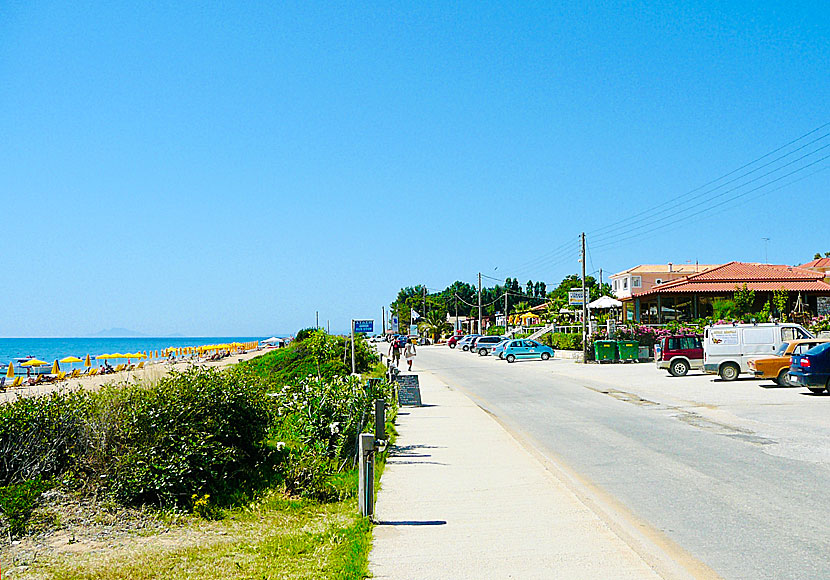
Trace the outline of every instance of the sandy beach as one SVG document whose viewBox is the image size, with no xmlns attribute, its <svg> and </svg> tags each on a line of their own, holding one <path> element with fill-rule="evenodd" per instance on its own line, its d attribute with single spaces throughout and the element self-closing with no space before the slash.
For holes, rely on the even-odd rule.
<svg viewBox="0 0 830 580">
<path fill-rule="evenodd" d="M 35 386 L 24 385 L 13 389 L 8 388 L 0 394 L 0 403 L 4 403 L 20 397 L 37 396 L 60 390 L 72 390 L 81 389 L 94 390 L 106 384 L 133 384 L 141 382 L 155 382 L 172 370 L 185 371 L 191 366 L 217 367 L 222 368 L 243 361 L 249 360 L 270 352 L 275 348 L 269 347 L 256 350 L 252 350 L 242 354 L 238 353 L 221 359 L 217 361 L 199 360 L 186 357 L 178 359 L 175 363 L 163 360 L 147 364 L 142 369 L 88 377 L 81 377 L 56 383 L 51 383 Z"/>
</svg>

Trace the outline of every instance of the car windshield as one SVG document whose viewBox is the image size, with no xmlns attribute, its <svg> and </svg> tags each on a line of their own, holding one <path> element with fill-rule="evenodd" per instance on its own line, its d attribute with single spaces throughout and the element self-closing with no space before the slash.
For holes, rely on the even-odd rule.
<svg viewBox="0 0 830 580">
<path fill-rule="evenodd" d="M 789 344 L 788 342 L 784 342 L 775 353 L 776 356 L 782 356 L 785 354 Z"/>
</svg>

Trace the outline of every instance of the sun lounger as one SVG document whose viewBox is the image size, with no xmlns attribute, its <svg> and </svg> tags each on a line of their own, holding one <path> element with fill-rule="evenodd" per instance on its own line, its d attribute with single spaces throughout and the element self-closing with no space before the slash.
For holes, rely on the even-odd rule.
<svg viewBox="0 0 830 580">
<path fill-rule="evenodd" d="M 75 369 L 66 377 L 69 379 L 76 378 L 80 376 L 80 369 Z"/>
<path fill-rule="evenodd" d="M 22 376 L 17 376 L 14 380 L 9 386 L 9 388 L 15 388 L 20 386 L 23 380 Z"/>
<path fill-rule="evenodd" d="M 94 376 L 98 374 L 98 368 L 90 368 L 87 374 L 89 376 Z"/>
<path fill-rule="evenodd" d="M 119 372 L 125 369 L 125 364 L 120 364 L 115 367 L 114 372 Z"/>
<path fill-rule="evenodd" d="M 144 361 L 142 361 L 138 363 L 138 365 L 134 368 L 137 370 L 143 369 L 144 367 Z"/>
</svg>

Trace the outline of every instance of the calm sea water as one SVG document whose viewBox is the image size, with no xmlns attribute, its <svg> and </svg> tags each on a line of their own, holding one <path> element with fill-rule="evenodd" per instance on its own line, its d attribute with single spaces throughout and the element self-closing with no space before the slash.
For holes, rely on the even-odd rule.
<svg viewBox="0 0 830 580">
<path fill-rule="evenodd" d="M 70 356 L 85 359 L 87 354 L 93 356 L 105 353 L 124 353 L 141 351 L 160 350 L 170 347 L 186 347 L 233 342 L 246 342 L 262 340 L 266 337 L 138 337 L 136 338 L 0 338 L 0 363 L 6 367 L 10 361 L 31 355 L 49 363 Z M 60 368 L 83 367 L 82 363 L 64 365 Z M 93 358 L 92 363 L 97 364 Z"/>
</svg>

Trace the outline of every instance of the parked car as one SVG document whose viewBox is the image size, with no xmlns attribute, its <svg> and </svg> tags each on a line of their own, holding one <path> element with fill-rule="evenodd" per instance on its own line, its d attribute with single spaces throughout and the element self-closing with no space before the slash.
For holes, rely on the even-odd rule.
<svg viewBox="0 0 830 580">
<path fill-rule="evenodd" d="M 699 370 L 703 369 L 704 352 L 702 341 L 702 335 L 672 335 L 661 338 L 655 350 L 655 361 L 658 368 L 667 370 L 672 375 L 676 377 L 685 376 L 690 369 Z"/>
<path fill-rule="evenodd" d="M 453 349 L 455 348 L 457 343 L 462 337 L 462 335 L 453 335 L 448 339 L 447 344 L 449 348 Z"/>
<path fill-rule="evenodd" d="M 456 346 L 461 348 L 462 351 L 468 351 L 470 346 L 470 342 L 475 338 L 481 335 L 477 334 L 469 334 L 471 335 L 466 335 L 459 340 L 456 344 Z"/>
<path fill-rule="evenodd" d="M 704 331 L 704 371 L 708 373 L 717 373 L 725 382 L 737 379 L 740 373 L 750 372 L 747 364 L 750 359 L 773 354 L 779 349 L 782 343 L 799 339 L 816 338 L 799 324 L 760 323 L 762 324 L 739 324 L 717 325 L 706 327 Z"/>
<path fill-rule="evenodd" d="M 789 381 L 794 385 L 807 387 L 812 393 L 820 393 L 826 389 L 830 392 L 830 343 L 823 343 L 809 350 L 805 354 L 792 356 L 792 361 L 789 372 Z"/>
<path fill-rule="evenodd" d="M 505 338 L 501 336 L 485 336 L 479 338 L 475 343 L 474 350 L 481 356 L 486 356 L 492 351 L 495 346 L 505 340 Z"/>
<path fill-rule="evenodd" d="M 508 363 L 512 363 L 519 359 L 541 358 L 543 360 L 548 360 L 555 354 L 552 348 L 529 339 L 515 339 L 508 342 L 504 348 L 503 357 Z"/>
<path fill-rule="evenodd" d="M 492 350 L 492 355 L 500 359 L 504 359 L 504 353 L 506 345 L 512 340 L 510 339 L 506 339 L 501 342 L 495 345 Z"/>
<path fill-rule="evenodd" d="M 772 379 L 780 386 L 791 386 L 788 376 L 792 360 L 792 355 L 801 355 L 816 346 L 830 341 L 830 339 L 802 339 L 783 343 L 775 355 L 757 358 L 748 361 L 747 365 L 758 379 Z"/>
</svg>

